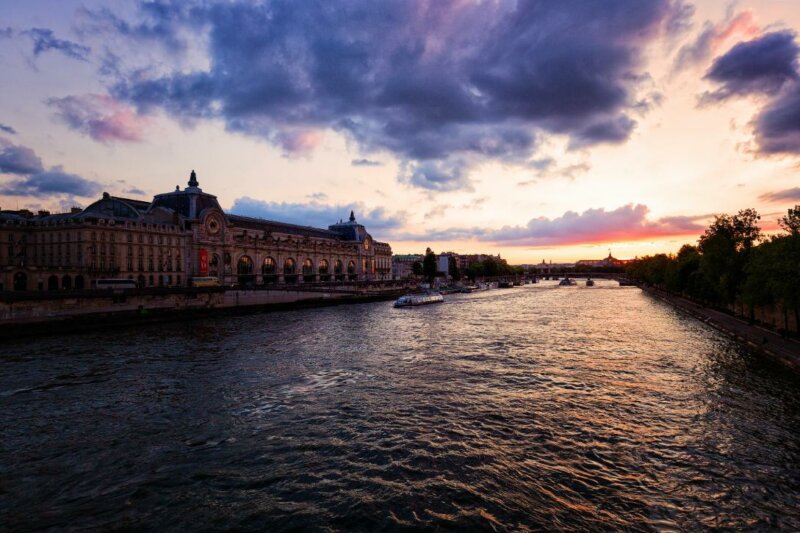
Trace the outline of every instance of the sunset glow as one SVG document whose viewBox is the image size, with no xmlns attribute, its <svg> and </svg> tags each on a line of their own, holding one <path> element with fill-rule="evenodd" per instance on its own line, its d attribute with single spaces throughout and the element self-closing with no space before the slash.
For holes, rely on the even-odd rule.
<svg viewBox="0 0 800 533">
<path fill-rule="evenodd" d="M 787 208 L 800 202 L 796 173 L 800 148 L 800 80 L 797 61 L 800 6 L 780 0 L 754 2 L 640 0 L 592 3 L 436 2 L 266 2 L 0 2 L 0 63 L 4 72 L 0 102 L 0 208 L 60 211 L 95 201 L 102 193 L 147 200 L 184 182 L 193 167 L 227 212 L 325 227 L 354 210 L 376 238 L 391 243 L 394 253 L 419 253 L 429 246 L 438 251 L 499 253 L 514 264 L 604 257 L 610 248 L 620 258 L 675 251 L 685 242 L 694 242 L 714 215 L 756 207 L 768 231 Z"/>
</svg>

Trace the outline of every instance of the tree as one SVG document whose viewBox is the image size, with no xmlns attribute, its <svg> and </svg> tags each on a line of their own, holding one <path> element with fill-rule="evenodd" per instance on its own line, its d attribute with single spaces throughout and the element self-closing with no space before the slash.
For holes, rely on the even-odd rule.
<svg viewBox="0 0 800 533">
<path fill-rule="evenodd" d="M 467 271 L 467 277 L 473 282 L 475 282 L 477 278 L 483 276 L 484 269 L 483 268 L 483 264 L 480 262 L 473 262 L 468 266 Z"/>
<path fill-rule="evenodd" d="M 727 305 L 734 303 L 746 277 L 745 269 L 751 250 L 762 234 L 757 224 L 761 216 L 753 209 L 746 209 L 733 216 L 727 215 L 719 215 L 699 240 L 698 249 L 701 254 L 700 269 L 714 287 L 716 299 L 719 303 Z"/>
<path fill-rule="evenodd" d="M 448 272 L 450 276 L 453 280 L 458 281 L 461 279 L 461 274 L 456 258 L 453 256 L 449 256 L 448 263 Z"/>
<path fill-rule="evenodd" d="M 414 275 L 418 276 L 422 276 L 423 274 L 423 263 L 418 261 L 417 261 L 413 263 L 412 267 L 412 271 Z"/>
<path fill-rule="evenodd" d="M 433 283 L 437 273 L 437 260 L 436 256 L 433 251 L 429 248 L 427 248 L 423 262 L 423 274 L 427 279 L 429 283 Z"/>
</svg>

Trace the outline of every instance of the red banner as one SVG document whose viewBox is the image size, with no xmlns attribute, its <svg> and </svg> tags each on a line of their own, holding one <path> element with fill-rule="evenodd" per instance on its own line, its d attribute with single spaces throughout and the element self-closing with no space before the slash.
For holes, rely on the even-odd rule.
<svg viewBox="0 0 800 533">
<path fill-rule="evenodd" d="M 199 249 L 199 270 L 200 275 L 204 276 L 208 276 L 208 266 L 209 268 L 208 254 L 207 250 L 203 249 Z"/>
</svg>

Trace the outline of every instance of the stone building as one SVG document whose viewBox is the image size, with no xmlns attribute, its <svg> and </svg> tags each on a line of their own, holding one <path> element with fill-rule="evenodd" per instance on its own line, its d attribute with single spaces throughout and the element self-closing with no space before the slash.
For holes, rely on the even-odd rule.
<svg viewBox="0 0 800 533">
<path fill-rule="evenodd" d="M 324 229 L 234 215 L 224 213 L 215 196 L 201 191 L 194 170 L 185 189 L 155 196 L 151 202 L 114 197 L 107 194 L 83 210 L 75 208 L 69 213 L 51 214 L 45 211 L 0 211 L 0 290 L 50 290 L 91 288 L 97 279 L 133 279 L 141 287 L 187 285 L 192 277 L 216 276 L 225 285 L 254 285 L 335 281 L 391 279 L 391 247 L 386 243 L 375 241 L 351 213 L 348 221 L 334 224 Z"/>
</svg>

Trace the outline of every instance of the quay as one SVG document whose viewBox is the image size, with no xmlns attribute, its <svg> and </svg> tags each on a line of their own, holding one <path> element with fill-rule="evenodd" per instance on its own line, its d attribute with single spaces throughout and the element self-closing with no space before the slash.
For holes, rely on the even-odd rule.
<svg viewBox="0 0 800 533">
<path fill-rule="evenodd" d="M 395 299 L 409 289 L 403 282 L 356 282 L 285 285 L 262 287 L 243 287 L 151 288 L 128 290 L 96 290 L 48 292 L 0 293 L 0 339 L 47 333 L 61 333 L 93 329 L 103 325 L 116 325 L 171 320 L 180 320 L 226 313 L 246 313 L 316 306 L 322 306 Z"/>
<path fill-rule="evenodd" d="M 778 334 L 759 326 L 750 324 L 746 321 L 721 311 L 702 306 L 689 300 L 656 288 L 642 286 L 641 289 L 647 294 L 666 303 L 722 332 L 747 347 L 800 374 L 800 344 L 796 341 L 782 337 Z"/>
</svg>

